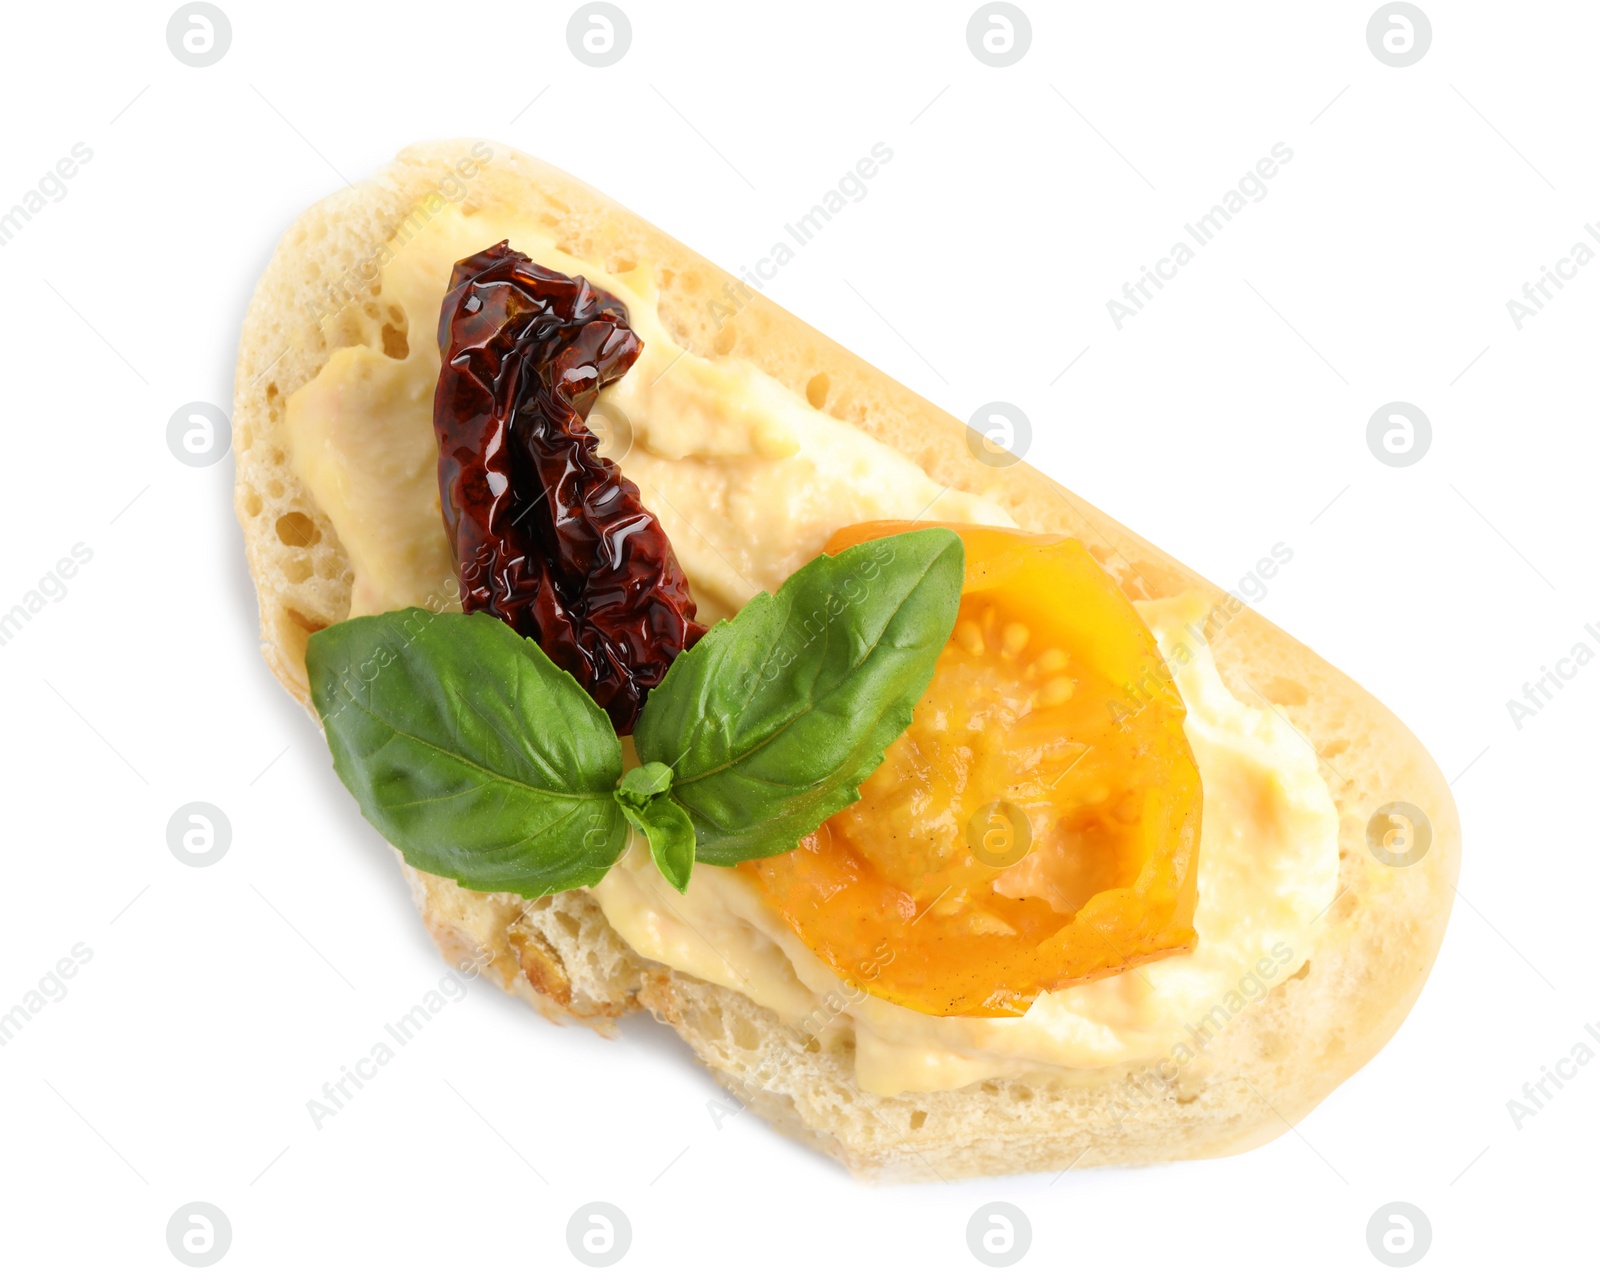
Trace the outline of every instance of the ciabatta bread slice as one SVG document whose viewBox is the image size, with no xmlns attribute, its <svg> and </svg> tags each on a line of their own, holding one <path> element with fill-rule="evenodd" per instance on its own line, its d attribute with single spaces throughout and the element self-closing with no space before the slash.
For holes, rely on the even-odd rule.
<svg viewBox="0 0 1600 1271">
<path fill-rule="evenodd" d="M 488 957 L 488 975 L 554 1021 L 578 1020 L 605 1031 L 617 1016 L 644 1007 L 672 1026 L 729 1090 L 780 1129 L 873 1178 L 914 1179 L 1176 1160 L 1237 1152 L 1280 1135 L 1388 1041 L 1416 999 L 1443 937 L 1459 863 L 1459 825 L 1447 783 L 1419 743 L 1379 701 L 1248 608 L 1231 620 L 1213 645 L 1226 684 L 1245 702 L 1268 700 L 1314 744 L 1340 816 L 1340 886 L 1307 965 L 1224 1030 L 1182 1080 L 1145 1097 L 1128 1116 L 1128 1072 L 1118 1069 L 1053 1078 L 988 1080 L 954 1092 L 887 1097 L 867 1094 L 855 1083 L 849 1046 L 797 1048 L 777 1017 L 740 994 L 637 957 L 583 890 L 537 900 L 474 893 L 405 867 L 426 925 L 448 958 Z M 605 270 L 626 257 L 656 261 L 660 319 L 680 344 L 706 359 L 742 357 L 823 409 L 910 457 L 937 483 L 988 497 L 1027 529 L 1077 535 L 1136 600 L 1198 588 L 1227 604 L 1224 592 L 1022 462 L 1005 469 L 1003 481 L 968 450 L 964 425 L 757 294 L 721 327 L 706 299 L 721 292 L 730 275 L 585 185 L 538 161 L 494 144 L 458 142 L 414 146 L 370 180 L 335 194 L 302 215 L 283 237 L 248 309 L 239 350 L 234 411 L 236 505 L 260 602 L 263 651 L 275 675 L 303 704 L 308 701 L 304 656 L 308 636 L 350 614 L 350 562 L 329 521 L 294 473 L 285 434 L 285 403 L 341 346 L 397 340 L 374 262 L 415 206 L 447 187 L 462 156 L 491 154 L 472 178 L 469 200 L 515 203 L 544 227 L 566 252 Z M 1367 822 L 1378 806 L 1398 799 L 1420 807 L 1432 824 L 1431 850 L 1406 869 L 1381 864 L 1368 849 Z M 433 340 L 432 329 L 409 332 L 409 340 Z"/>
</svg>

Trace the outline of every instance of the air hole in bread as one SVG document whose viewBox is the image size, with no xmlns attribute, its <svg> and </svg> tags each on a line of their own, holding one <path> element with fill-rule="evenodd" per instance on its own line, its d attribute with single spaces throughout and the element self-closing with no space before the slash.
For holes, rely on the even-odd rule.
<svg viewBox="0 0 1600 1271">
<path fill-rule="evenodd" d="M 314 634 L 326 628 L 329 624 L 320 620 L 310 618 L 293 608 L 284 608 L 284 614 L 293 624 L 309 634 Z"/>
<path fill-rule="evenodd" d="M 731 353 L 737 342 L 737 331 L 730 326 L 718 331 L 712 342 L 713 351 L 719 355 L 726 355 Z"/>
<path fill-rule="evenodd" d="M 702 287 L 702 277 L 696 273 L 685 273 L 682 277 L 681 287 L 686 292 L 692 294 L 697 293 Z"/>
<path fill-rule="evenodd" d="M 409 344 L 406 331 L 385 322 L 381 329 L 382 347 L 385 356 L 398 361 L 404 361 L 409 355 Z"/>
<path fill-rule="evenodd" d="M 732 1037 L 736 1045 L 745 1050 L 754 1051 L 760 1049 L 760 1036 L 753 1022 L 742 1016 L 736 1016 L 732 1021 Z"/>
<path fill-rule="evenodd" d="M 808 402 L 814 409 L 822 410 L 827 400 L 830 384 L 829 378 L 826 372 L 819 372 L 811 377 L 806 383 L 805 395 Z"/>
<path fill-rule="evenodd" d="M 303 548 L 313 546 L 320 538 L 320 532 L 310 517 L 303 512 L 292 511 L 279 517 L 275 526 L 278 538 L 286 545 Z"/>
<path fill-rule="evenodd" d="M 263 503 L 259 494 L 252 488 L 246 488 L 242 494 L 241 503 L 246 515 L 252 518 L 259 515 L 263 507 Z"/>
<path fill-rule="evenodd" d="M 296 584 L 304 582 L 309 579 L 313 571 L 313 567 L 308 557 L 303 555 L 296 555 L 283 564 L 282 569 L 283 576 L 290 582 Z"/>
<path fill-rule="evenodd" d="M 277 398 L 279 391 L 278 387 L 275 382 L 269 382 L 266 388 L 265 394 L 268 401 L 273 401 Z"/>
<path fill-rule="evenodd" d="M 366 317 L 374 322 L 379 319 L 379 311 L 375 303 L 369 301 L 363 304 L 362 310 Z"/>
<path fill-rule="evenodd" d="M 267 493 L 268 497 L 274 500 L 283 498 L 285 493 L 285 488 L 280 480 L 273 479 L 267 483 Z"/>
<path fill-rule="evenodd" d="M 571 985 L 562 971 L 559 957 L 546 939 L 535 930 L 515 928 L 508 932 L 508 943 L 517 955 L 518 963 L 524 977 L 535 990 L 565 1006 L 570 1008 L 572 999 Z"/>
<path fill-rule="evenodd" d="M 616 274 L 623 274 L 633 271 L 637 266 L 637 260 L 630 255 L 623 255 L 613 257 L 608 266 L 609 272 Z"/>
<path fill-rule="evenodd" d="M 1305 704 L 1310 698 L 1305 686 L 1288 677 L 1275 677 L 1266 684 L 1266 695 L 1272 701 L 1282 705 L 1297 706 Z"/>
<path fill-rule="evenodd" d="M 1288 977 L 1291 980 L 1303 980 L 1308 976 L 1311 970 L 1311 963 L 1309 959 L 1294 973 Z"/>
<path fill-rule="evenodd" d="M 925 1110 L 917 1109 L 910 1114 L 909 1126 L 912 1131 L 921 1130 L 927 1119 L 927 1114 Z"/>
<path fill-rule="evenodd" d="M 1322 751 L 1324 758 L 1332 758 L 1344 753 L 1349 747 L 1350 742 L 1346 739 L 1337 739 L 1329 743 Z"/>
</svg>

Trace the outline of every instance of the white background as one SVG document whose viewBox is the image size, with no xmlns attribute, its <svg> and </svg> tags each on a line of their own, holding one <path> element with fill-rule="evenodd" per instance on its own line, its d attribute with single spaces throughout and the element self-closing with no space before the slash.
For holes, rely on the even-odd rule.
<svg viewBox="0 0 1600 1271">
<path fill-rule="evenodd" d="M 76 542 L 94 557 L 0 654 L 4 701 L 6 912 L 0 927 L 0 1012 L 12 1007 L 79 941 L 93 957 L 0 1053 L 0 1239 L 9 1266 L 168 1267 L 167 1217 L 194 1199 L 220 1205 L 234 1227 L 226 1266 L 573 1266 L 563 1232 L 576 1206 L 604 1198 L 630 1215 L 633 1264 L 971 1267 L 965 1224 L 980 1203 L 1009 1199 L 1032 1219 L 1031 1265 L 1376 1266 L 1363 1233 L 1375 1208 L 1405 1199 L 1429 1215 L 1435 1266 L 1591 1260 L 1599 1063 L 1517 1129 L 1505 1105 L 1600 1022 L 1593 803 L 1598 665 L 1518 730 L 1505 704 L 1600 621 L 1594 564 L 1596 262 L 1517 331 L 1505 305 L 1600 219 L 1594 6 L 1426 4 L 1434 42 L 1420 63 L 1396 70 L 1368 51 L 1362 3 L 1106 6 L 1030 3 L 1032 48 L 1008 70 L 980 65 L 964 40 L 972 3 L 659 4 L 628 0 L 632 49 L 609 70 L 580 66 L 563 37 L 572 4 L 225 3 L 233 45 L 214 67 L 185 67 L 166 47 L 166 4 L 12 5 L 0 49 L 0 208 L 10 206 L 80 140 L 94 157 L 0 253 L 8 458 L 0 610 L 20 601 Z M 666 1028 L 634 1019 L 615 1042 L 552 1026 L 483 985 L 447 1009 L 335 1118 L 314 1129 L 305 1103 L 434 986 L 443 971 L 388 852 L 336 782 L 318 735 L 265 671 L 231 497 L 232 461 L 190 469 L 167 451 L 167 418 L 186 401 L 230 402 L 235 342 L 252 284 L 296 213 L 412 140 L 477 134 L 529 150 L 586 179 L 727 267 L 751 263 L 879 140 L 894 159 L 769 288 L 778 301 L 962 418 L 989 399 L 1014 400 L 1034 422 L 1033 462 L 1227 586 L 1279 541 L 1295 552 L 1259 607 L 1395 707 L 1453 778 L 1467 834 L 1460 896 L 1435 973 L 1398 1038 L 1291 1133 L 1246 1156 L 1201 1164 L 872 1189 L 745 1115 L 716 1125 L 713 1084 Z M 1105 305 L 1279 141 L 1295 156 L 1248 208 L 1121 332 Z M 218 865 L 188 868 L 167 850 L 167 818 L 192 799 L 225 809 L 234 841 Z M 1432 419 L 1432 449 L 1408 469 L 1380 465 L 1364 442 L 1368 416 L 1400 399 Z"/>
</svg>

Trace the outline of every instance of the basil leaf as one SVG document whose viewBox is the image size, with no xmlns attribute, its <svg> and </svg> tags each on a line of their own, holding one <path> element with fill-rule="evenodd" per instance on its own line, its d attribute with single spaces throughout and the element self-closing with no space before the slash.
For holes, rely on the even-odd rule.
<svg viewBox="0 0 1600 1271">
<path fill-rule="evenodd" d="M 686 811 L 669 796 L 674 774 L 671 768 L 659 762 L 651 762 L 626 772 L 614 796 L 629 823 L 646 836 L 654 862 L 662 874 L 681 892 L 686 891 L 694 861 L 696 842 L 694 829 Z"/>
<path fill-rule="evenodd" d="M 615 795 L 617 801 L 627 807 L 642 809 L 652 797 L 666 792 L 671 788 L 673 772 L 669 766 L 658 762 L 652 762 L 630 770 L 624 775 Z"/>
<path fill-rule="evenodd" d="M 696 851 L 695 830 L 688 813 L 669 794 L 658 794 L 637 808 L 618 799 L 624 815 L 631 824 L 646 836 L 654 863 L 662 874 L 681 893 L 687 890 Z"/>
<path fill-rule="evenodd" d="M 647 700 L 633 735 L 640 759 L 671 765 L 672 798 L 687 809 L 697 835 L 696 860 L 721 866 L 788 851 L 824 820 L 859 798 L 859 785 L 882 761 L 885 750 L 905 729 L 955 623 L 963 577 L 964 553 L 959 537 L 947 529 L 927 528 L 869 542 L 812 561 L 792 575 L 775 595 L 760 593 L 731 620 L 720 624 L 678 658 Z"/>
<path fill-rule="evenodd" d="M 472 890 L 538 896 L 598 882 L 627 845 L 626 821 L 612 794 L 622 769 L 621 746 L 605 714 L 569 674 L 554 665 L 538 646 L 488 615 L 444 614 L 414 608 L 340 623 L 312 636 L 306 653 L 312 696 L 324 724 L 336 771 L 368 819 L 416 868 L 453 879 Z"/>
</svg>

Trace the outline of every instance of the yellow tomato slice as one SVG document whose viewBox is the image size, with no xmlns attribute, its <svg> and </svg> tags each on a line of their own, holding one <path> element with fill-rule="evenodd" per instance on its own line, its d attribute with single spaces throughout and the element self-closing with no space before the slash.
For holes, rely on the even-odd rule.
<svg viewBox="0 0 1600 1271">
<path fill-rule="evenodd" d="M 910 725 L 862 787 L 862 796 L 789 853 L 739 865 L 802 940 L 842 978 L 880 997 L 931 1015 L 1003 1016 L 1021 1014 L 1040 992 L 1093 980 L 1193 947 L 1201 799 L 1200 779 L 1183 729 L 1184 709 L 1152 635 L 1111 578 L 1075 538 L 951 524 L 965 544 L 966 570 L 958 621 Z M 879 521 L 842 530 L 828 543 L 827 552 L 925 525 Z"/>
</svg>

